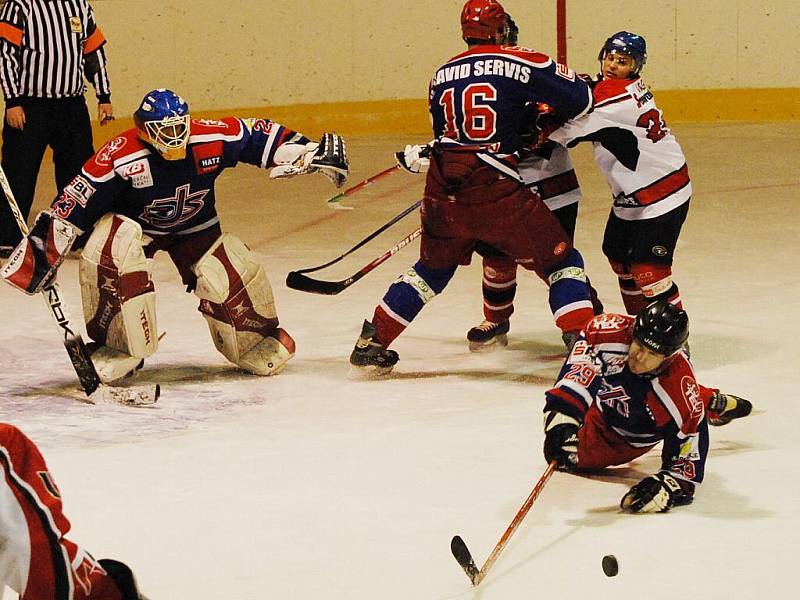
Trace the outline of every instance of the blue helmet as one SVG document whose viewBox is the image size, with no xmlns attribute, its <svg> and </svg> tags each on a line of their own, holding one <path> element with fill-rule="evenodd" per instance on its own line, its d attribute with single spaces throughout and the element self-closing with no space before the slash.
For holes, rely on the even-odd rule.
<svg viewBox="0 0 800 600">
<path fill-rule="evenodd" d="M 161 88 L 147 93 L 133 115 L 139 137 L 144 141 L 152 146 L 167 160 L 179 160 L 185 158 L 190 129 L 190 118 L 188 105 L 180 96 L 169 90 Z"/>
<path fill-rule="evenodd" d="M 630 72 L 634 75 L 638 75 L 646 62 L 647 56 L 645 39 L 641 36 L 627 31 L 620 31 L 607 39 L 599 52 L 598 59 L 602 63 L 603 59 L 607 53 L 616 52 L 630 56 L 635 62 L 634 69 Z"/>
</svg>

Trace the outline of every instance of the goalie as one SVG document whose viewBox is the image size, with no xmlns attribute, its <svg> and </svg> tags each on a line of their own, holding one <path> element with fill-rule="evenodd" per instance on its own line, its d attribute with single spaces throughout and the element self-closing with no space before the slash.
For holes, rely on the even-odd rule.
<svg viewBox="0 0 800 600">
<path fill-rule="evenodd" d="M 341 188 L 349 172 L 344 139 L 328 132 L 317 142 L 267 119 L 226 118 L 219 120 L 191 119 L 187 103 L 172 91 L 160 89 L 147 93 L 134 114 L 135 127 L 108 141 L 58 195 L 48 212 L 41 213 L 27 238 L 15 249 L 1 274 L 10 284 L 32 295 L 48 285 L 78 235 L 93 229 L 80 258 L 80 281 L 85 321 L 93 352 L 92 357 L 101 379 L 107 384 L 135 371 L 157 350 L 158 340 L 151 258 L 159 249 L 168 252 L 188 290 L 195 293 L 217 349 L 234 364 L 256 375 L 276 374 L 295 353 L 294 340 L 279 325 L 271 285 L 252 251 L 233 233 L 223 233 L 216 209 L 214 183 L 223 170 L 242 162 L 269 169 L 271 179 L 320 172 Z"/>
</svg>

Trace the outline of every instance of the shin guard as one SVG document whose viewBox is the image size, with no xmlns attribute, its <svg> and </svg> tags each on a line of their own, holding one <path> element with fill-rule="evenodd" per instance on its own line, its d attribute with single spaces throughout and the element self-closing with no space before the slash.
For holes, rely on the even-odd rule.
<svg viewBox="0 0 800 600">
<path fill-rule="evenodd" d="M 113 350 L 119 358 L 137 363 L 157 351 L 158 339 L 155 309 L 155 292 L 151 277 L 151 263 L 146 259 L 143 251 L 142 230 L 139 224 L 127 217 L 110 213 L 99 220 L 82 253 L 80 261 L 80 280 L 84 314 L 89 337 L 96 342 Z"/>
<path fill-rule="evenodd" d="M 226 233 L 222 235 L 193 267 L 197 280 L 196 294 L 201 300 L 199 309 L 206 319 L 216 347 L 229 361 L 255 374 L 266 375 L 277 373 L 294 354 L 295 349 L 294 340 L 283 330 L 278 328 L 278 320 L 271 286 L 262 267 L 254 260 L 252 253 L 242 241 L 234 235 Z"/>
</svg>

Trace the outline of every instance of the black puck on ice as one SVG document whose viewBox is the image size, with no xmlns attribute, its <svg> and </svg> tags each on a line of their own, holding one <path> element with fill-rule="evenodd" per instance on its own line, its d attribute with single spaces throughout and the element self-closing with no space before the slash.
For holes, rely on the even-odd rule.
<svg viewBox="0 0 800 600">
<path fill-rule="evenodd" d="M 618 574 L 619 568 L 618 562 L 615 556 L 611 555 L 605 555 L 602 560 L 602 568 L 606 576 L 610 577 L 614 577 Z"/>
</svg>

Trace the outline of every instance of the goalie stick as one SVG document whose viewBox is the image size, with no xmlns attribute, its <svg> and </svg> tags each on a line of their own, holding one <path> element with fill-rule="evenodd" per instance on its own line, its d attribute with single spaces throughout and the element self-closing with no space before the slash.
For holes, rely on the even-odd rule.
<svg viewBox="0 0 800 600">
<path fill-rule="evenodd" d="M 473 586 L 479 585 L 493 565 L 515 531 L 518 527 L 552 475 L 556 467 L 556 461 L 551 461 L 544 472 L 500 539 L 479 571 L 470 552 L 462 538 L 457 535 L 451 539 L 451 552 L 470 580 Z"/>
<path fill-rule="evenodd" d="M 331 282 L 311 278 L 303 274 L 304 271 L 293 271 L 288 274 L 285 284 L 290 288 L 306 292 L 327 295 L 336 295 L 352 285 L 392 256 L 405 246 L 421 235 L 423 231 L 419 228 L 409 234 L 381 255 L 344 280 Z"/>
<path fill-rule="evenodd" d="M 160 396 L 160 385 L 156 385 L 121 388 L 109 386 L 101 382 L 86 346 L 79 332 L 73 330 L 63 297 L 55 280 L 42 290 L 42 295 L 50 313 L 60 330 L 63 337 L 63 342 L 84 392 L 92 403 L 110 403 L 141 406 L 154 404 Z M 23 236 L 28 236 L 28 227 L 22 216 L 4 171 L 0 166 L 0 183 L 11 211 Z"/>
<path fill-rule="evenodd" d="M 327 200 L 327 204 L 330 208 L 342 210 L 351 210 L 354 208 L 350 206 L 343 206 L 341 203 L 344 198 L 357 192 L 374 182 L 401 169 L 399 163 L 380 172 L 341 192 Z"/>
</svg>

